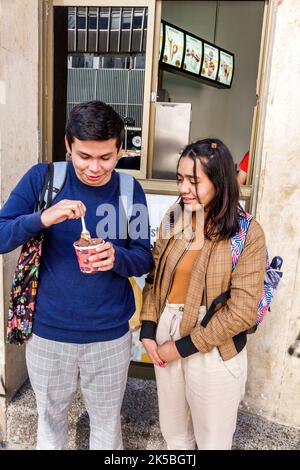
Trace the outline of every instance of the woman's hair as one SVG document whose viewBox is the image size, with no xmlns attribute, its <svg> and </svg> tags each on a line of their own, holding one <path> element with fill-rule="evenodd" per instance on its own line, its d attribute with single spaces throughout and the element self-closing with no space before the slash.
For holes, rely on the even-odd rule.
<svg viewBox="0 0 300 470">
<path fill-rule="evenodd" d="M 197 169 L 197 161 L 200 161 L 202 169 L 214 186 L 216 191 L 215 197 L 206 209 L 207 213 L 205 224 L 205 236 L 210 239 L 214 237 L 224 240 L 231 238 L 236 233 L 239 228 L 239 216 L 245 212 L 238 203 L 239 197 L 239 187 L 236 178 L 235 168 L 232 156 L 228 148 L 220 139 L 210 138 L 197 141 L 185 147 L 179 159 L 177 169 L 181 158 L 187 157 L 194 161 L 193 171 L 193 175 L 196 181 Z"/>
</svg>

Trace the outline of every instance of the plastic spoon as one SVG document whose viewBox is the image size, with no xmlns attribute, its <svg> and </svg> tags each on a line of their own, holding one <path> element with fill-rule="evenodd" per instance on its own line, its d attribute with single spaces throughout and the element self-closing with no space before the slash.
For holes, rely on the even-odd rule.
<svg viewBox="0 0 300 470">
<path fill-rule="evenodd" d="M 89 231 L 86 228 L 84 217 L 84 216 L 81 217 L 82 227 L 81 238 L 88 240 L 91 240 L 91 236 Z"/>
</svg>

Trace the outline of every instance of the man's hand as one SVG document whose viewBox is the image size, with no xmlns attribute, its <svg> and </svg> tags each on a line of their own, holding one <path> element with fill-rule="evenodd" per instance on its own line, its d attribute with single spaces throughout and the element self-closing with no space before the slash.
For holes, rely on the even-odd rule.
<svg viewBox="0 0 300 470">
<path fill-rule="evenodd" d="M 167 363 L 169 363 L 181 359 L 181 357 L 176 347 L 175 342 L 171 341 L 166 341 L 166 342 L 159 346 L 158 345 L 157 354 L 158 352 L 160 358 Z"/>
<path fill-rule="evenodd" d="M 89 259 L 93 264 L 93 268 L 97 268 L 98 271 L 106 271 L 110 270 L 114 267 L 115 257 L 115 250 L 113 244 L 110 242 L 106 242 L 98 248 L 95 250 L 99 253 L 92 255 Z"/>
<path fill-rule="evenodd" d="M 146 351 L 148 356 L 152 362 L 156 365 L 161 367 L 165 367 L 167 365 L 161 358 L 158 353 L 158 346 L 155 340 L 147 338 L 142 338 L 142 343 Z"/>
<path fill-rule="evenodd" d="M 51 226 L 62 222 L 69 219 L 78 219 L 86 214 L 86 208 L 84 204 L 80 201 L 72 200 L 62 200 L 56 204 L 55 204 L 42 212 L 41 217 L 41 221 L 43 225 L 47 228 L 51 227 Z"/>
</svg>

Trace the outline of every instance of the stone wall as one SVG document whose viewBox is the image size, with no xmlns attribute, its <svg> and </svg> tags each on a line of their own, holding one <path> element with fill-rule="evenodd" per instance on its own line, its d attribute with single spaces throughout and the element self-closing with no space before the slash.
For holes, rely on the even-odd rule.
<svg viewBox="0 0 300 470">
<path fill-rule="evenodd" d="M 34 164 L 38 162 L 38 40 L 39 36 L 38 13 L 39 0 L 0 0 L 0 200 L 2 205 L 21 176 Z M 23 382 L 26 376 L 23 348 L 7 347 L 4 342 L 5 326 L 5 315 L 12 276 L 18 251 L 1 257 L 0 267 L 1 271 L 0 276 L 0 375 L 5 384 L 8 398 L 12 396 Z M 0 428 L 5 432 L 4 412 L 5 406 L 4 399 L 0 397 Z M 0 394 L 4 394 L 2 388 L 0 388 Z"/>
<path fill-rule="evenodd" d="M 300 41 L 300 2 L 296 0 L 282 0 L 278 5 L 269 90 L 264 135 L 259 192 L 258 196 L 257 217 L 265 230 L 270 256 L 281 255 L 284 261 L 283 265 L 284 277 L 272 305 L 272 310 L 259 330 L 249 341 L 249 369 L 247 393 L 244 405 L 254 412 L 284 424 L 300 426 L 300 359 L 288 354 L 289 345 L 294 342 L 300 328 L 300 211 L 300 139 L 300 57 L 299 53 Z"/>
</svg>

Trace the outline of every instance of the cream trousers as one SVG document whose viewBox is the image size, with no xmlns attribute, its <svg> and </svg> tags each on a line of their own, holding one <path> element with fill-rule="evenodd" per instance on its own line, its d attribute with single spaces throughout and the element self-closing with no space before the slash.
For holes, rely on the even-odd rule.
<svg viewBox="0 0 300 470">
<path fill-rule="evenodd" d="M 160 427 L 168 448 L 172 450 L 188 450 L 195 449 L 195 444 L 199 450 L 226 450 L 231 448 L 236 425 L 238 406 L 244 394 L 247 375 L 247 355 L 245 347 L 238 355 L 227 361 L 223 361 L 217 348 L 215 346 L 210 352 L 206 353 L 199 352 L 175 362 L 168 364 L 165 368 L 155 367 L 158 395 Z M 161 344 L 169 340 L 175 341 L 180 338 L 179 328 L 183 312 L 183 306 L 178 304 L 167 304 L 162 314 L 157 328 L 156 339 L 157 343 Z M 205 307 L 200 307 L 199 322 L 204 317 Z"/>
</svg>

